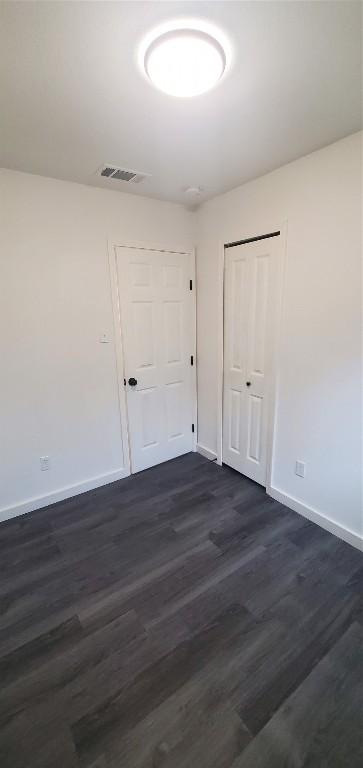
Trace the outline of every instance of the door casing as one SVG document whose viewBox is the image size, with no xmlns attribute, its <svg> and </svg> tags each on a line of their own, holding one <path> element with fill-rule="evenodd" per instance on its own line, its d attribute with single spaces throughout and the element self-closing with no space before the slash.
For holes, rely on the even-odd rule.
<svg viewBox="0 0 363 768">
<path fill-rule="evenodd" d="M 280 243 L 278 263 L 278 273 L 276 283 L 276 309 L 274 321 L 275 329 L 275 353 L 272 361 L 271 374 L 271 387 L 267 434 L 267 458 L 266 489 L 268 493 L 272 483 L 273 461 L 275 433 L 277 397 L 279 382 L 281 343 L 281 329 L 284 306 L 283 302 L 287 260 L 287 235 L 288 223 L 286 219 L 279 225 L 269 222 L 263 226 L 259 226 L 258 231 L 243 233 L 238 233 L 238 237 L 226 236 L 220 241 L 219 248 L 218 293 L 218 334 L 217 338 L 218 354 L 218 370 L 217 393 L 218 401 L 217 424 L 217 464 L 221 466 L 223 462 L 223 405 L 224 383 L 224 287 L 225 265 L 225 248 L 230 244 L 237 241 L 258 237 L 267 233 L 280 231 L 279 239 Z"/>
<path fill-rule="evenodd" d="M 129 476 L 131 472 L 131 458 L 129 428 L 127 411 L 126 390 L 124 384 L 125 372 L 123 343 L 122 339 L 121 324 L 120 298 L 118 287 L 117 260 L 116 248 L 129 248 L 160 252 L 173 252 L 182 255 L 189 259 L 190 267 L 190 277 L 193 286 L 192 295 L 192 329 L 191 350 L 194 360 L 192 375 L 193 415 L 194 431 L 192 442 L 193 450 L 196 451 L 197 439 L 197 382 L 196 373 L 197 369 L 196 348 L 196 315 L 195 250 L 174 244 L 164 244 L 141 241 L 125 241 L 114 238 L 108 241 L 108 249 L 110 284 L 112 303 L 116 360 L 117 382 L 120 418 L 120 428 L 125 470 L 125 476 Z"/>
</svg>

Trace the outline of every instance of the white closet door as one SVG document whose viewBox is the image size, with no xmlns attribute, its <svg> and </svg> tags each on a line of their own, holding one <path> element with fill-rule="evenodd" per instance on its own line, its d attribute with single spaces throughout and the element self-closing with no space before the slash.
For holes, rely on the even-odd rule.
<svg viewBox="0 0 363 768">
<path fill-rule="evenodd" d="M 224 387 L 223 410 L 223 461 L 235 469 L 262 485 L 266 485 L 267 457 L 267 436 L 271 385 L 271 367 L 273 356 L 276 280 L 279 236 L 225 249 L 224 333 Z"/>
<path fill-rule="evenodd" d="M 193 382 L 191 360 L 194 344 L 192 291 L 190 291 L 191 255 L 152 250 L 118 247 L 117 252 L 117 267 L 121 314 L 121 326 L 124 354 L 129 436 L 132 472 L 137 472 L 190 451 L 193 447 L 192 423 L 193 419 Z"/>
</svg>

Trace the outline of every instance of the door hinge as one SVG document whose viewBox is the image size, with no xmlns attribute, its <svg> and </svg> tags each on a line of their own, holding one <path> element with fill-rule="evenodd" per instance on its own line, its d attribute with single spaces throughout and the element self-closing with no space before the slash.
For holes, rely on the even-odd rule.
<svg viewBox="0 0 363 768">
<path fill-rule="evenodd" d="M 193 289 L 193 282 L 191 278 L 189 282 L 190 291 L 194 290 Z"/>
<path fill-rule="evenodd" d="M 191 354 L 190 361 L 191 366 L 195 365 L 194 364 L 194 356 L 192 355 Z"/>
<path fill-rule="evenodd" d="M 194 429 L 194 422 L 192 425 L 192 432 L 193 434 L 195 430 Z"/>
</svg>

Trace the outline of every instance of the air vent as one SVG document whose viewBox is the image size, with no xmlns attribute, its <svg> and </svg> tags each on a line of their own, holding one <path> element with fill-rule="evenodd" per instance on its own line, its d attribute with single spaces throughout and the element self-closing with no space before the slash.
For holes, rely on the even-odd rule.
<svg viewBox="0 0 363 768">
<path fill-rule="evenodd" d="M 116 166 L 112 164 L 106 164 L 97 171 L 97 175 L 101 176 L 105 178 L 120 181 L 127 182 L 138 183 L 142 181 L 146 178 L 150 176 L 150 174 L 134 171 L 128 169 L 124 169 Z"/>
</svg>

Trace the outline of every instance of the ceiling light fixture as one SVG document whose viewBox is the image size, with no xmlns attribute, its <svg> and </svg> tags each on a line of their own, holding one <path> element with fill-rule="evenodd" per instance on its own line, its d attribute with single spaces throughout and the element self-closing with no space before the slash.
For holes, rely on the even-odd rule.
<svg viewBox="0 0 363 768">
<path fill-rule="evenodd" d="M 156 87 L 170 95 L 181 97 L 193 97 L 209 90 L 221 79 L 226 67 L 226 53 L 220 42 L 212 35 L 204 31 L 191 28 L 179 28 L 165 32 L 152 41 L 147 48 L 144 57 L 144 67 L 147 75 Z"/>
</svg>

